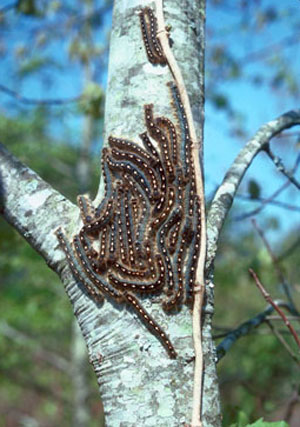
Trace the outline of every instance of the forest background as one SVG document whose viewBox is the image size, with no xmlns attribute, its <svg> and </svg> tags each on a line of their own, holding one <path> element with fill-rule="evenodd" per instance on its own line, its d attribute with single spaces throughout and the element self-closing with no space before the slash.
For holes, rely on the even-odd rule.
<svg viewBox="0 0 300 427">
<path fill-rule="evenodd" d="M 100 151 L 102 144 L 103 116 L 112 7 L 111 2 L 92 0 L 21 0 L 0 2 L 0 140 L 7 148 L 74 203 L 78 194 L 86 192 L 95 195 L 99 174 Z M 96 381 L 88 364 L 85 348 L 73 317 L 72 309 L 60 281 L 23 239 L 0 218 L 0 283 L 1 289 L 0 312 L 0 427 L 77 425 L 80 418 L 88 426 L 98 426 L 102 413 Z M 299 105 L 300 84 L 299 80 L 300 2 L 296 0 L 277 2 L 266 0 L 207 0 L 207 11 L 205 157 L 206 192 L 208 203 L 227 169 L 240 149 L 260 125 Z M 276 267 L 280 267 L 286 281 L 290 284 L 294 301 L 300 307 L 299 223 L 300 211 L 300 193 L 275 169 L 266 155 L 260 155 L 248 171 L 232 209 L 220 246 L 216 266 L 216 297 L 214 331 L 218 343 L 226 333 L 264 310 L 266 305 L 247 272 L 250 267 L 257 272 L 274 299 L 283 299 L 282 281 L 278 276 Z M 299 388 L 299 363 L 292 340 L 281 322 L 272 315 L 272 323 L 264 323 L 236 342 L 227 355 L 220 360 L 218 368 L 225 426 L 264 418 L 271 421 L 286 419 L 291 425 L 300 417 Z M 272 147 L 288 169 L 293 169 L 298 177 L 300 132 L 294 129 L 275 139 Z M 257 230 L 258 226 L 262 230 L 278 260 L 276 264 Z M 278 335 L 290 345 L 288 351 L 279 339 Z M 257 227 L 251 222 L 255 218 Z"/>
</svg>

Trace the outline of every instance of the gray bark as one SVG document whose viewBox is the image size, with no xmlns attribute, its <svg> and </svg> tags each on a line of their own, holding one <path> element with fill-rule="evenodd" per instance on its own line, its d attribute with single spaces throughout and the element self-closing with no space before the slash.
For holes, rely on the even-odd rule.
<svg viewBox="0 0 300 427">
<path fill-rule="evenodd" d="M 175 362 L 169 360 L 160 345 L 137 320 L 134 324 L 125 309 L 120 315 L 119 320 L 132 337 L 131 342 L 137 350 L 132 349 L 127 364 L 122 354 L 116 354 L 113 359 L 115 366 L 109 364 L 105 370 L 115 369 L 120 372 L 120 381 L 105 382 L 101 388 L 108 425 L 132 425 L 178 426 L 189 421 L 191 412 L 193 363 L 190 361 L 193 355 L 191 313 L 186 307 L 174 316 L 166 316 L 155 302 L 146 301 L 145 307 L 168 332 L 179 356 Z M 153 67 L 147 60 L 141 37 L 137 12 L 148 3 L 132 0 L 127 2 L 115 1 L 110 49 L 108 90 L 106 99 L 105 140 L 111 135 L 130 139 L 138 143 L 138 135 L 145 130 L 143 104 L 154 103 L 154 113 L 170 117 L 170 95 L 166 84 L 172 77 L 167 67 Z M 205 2 L 191 0 L 184 2 L 178 1 L 164 2 L 166 23 L 171 26 L 171 38 L 174 43 L 172 48 L 183 74 L 191 102 L 198 138 L 202 142 L 203 116 L 204 110 L 203 106 L 204 30 Z M 205 362 L 203 411 L 203 425 L 217 427 L 220 423 L 220 410 L 213 344 L 211 337 L 211 316 L 207 316 L 203 333 L 204 340 Z M 110 305 L 111 319 L 115 318 L 114 309 Z M 123 344 L 123 335 L 116 340 Z M 102 196 L 104 188 L 100 187 L 100 198 Z M 129 366 L 134 360 L 134 366 Z M 114 411 L 117 406 L 118 414 Z"/>
<path fill-rule="evenodd" d="M 81 285 L 74 280 L 53 232 L 61 225 L 70 237 L 79 230 L 80 222 L 78 208 L 53 189 L 36 174 L 12 156 L 0 144 L 0 208 L 3 215 L 44 258 L 48 265 L 60 276 L 71 301 L 88 349 L 89 359 L 93 366 L 99 383 L 108 426 L 181 426 L 189 422 L 192 402 L 193 355 L 191 322 L 191 313 L 185 306 L 179 314 L 167 316 L 162 310 L 158 301 L 147 299 L 142 303 L 169 335 L 178 353 L 177 360 L 170 360 L 162 346 L 134 314 L 124 307 L 107 300 L 100 306 L 93 302 L 87 295 Z M 153 102 L 155 114 L 170 116 L 169 94 L 165 83 L 172 79 L 167 67 L 153 67 L 148 63 L 142 43 L 137 14 L 140 7 L 147 3 L 136 0 L 115 0 L 114 20 L 112 32 L 108 88 L 106 106 L 106 139 L 108 135 L 122 136 L 138 142 L 138 134 L 145 130 L 143 115 L 143 104 Z M 299 112 L 293 112 L 279 119 L 280 126 L 267 125 L 245 148 L 227 174 L 210 209 L 208 219 L 208 256 L 207 265 L 209 269 L 203 332 L 205 359 L 203 410 L 203 426 L 221 426 L 219 396 L 215 365 L 214 347 L 211 336 L 211 319 L 213 312 L 213 281 L 212 268 L 217 246 L 218 237 L 240 181 L 245 171 L 257 153 L 275 133 L 299 123 Z M 202 141 L 203 111 L 203 34 L 204 0 L 165 1 L 166 22 L 171 25 L 174 54 L 182 70 L 192 105 L 199 138 Z M 97 199 L 103 196 L 103 184 L 101 183 Z"/>
</svg>

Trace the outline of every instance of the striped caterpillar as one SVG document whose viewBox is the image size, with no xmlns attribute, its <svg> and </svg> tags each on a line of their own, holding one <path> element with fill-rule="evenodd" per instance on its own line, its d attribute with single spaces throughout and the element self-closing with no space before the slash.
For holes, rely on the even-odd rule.
<svg viewBox="0 0 300 427">
<path fill-rule="evenodd" d="M 74 235 L 71 245 L 60 227 L 56 232 L 61 247 L 65 254 L 73 275 L 85 288 L 90 297 L 98 302 L 104 297 L 126 305 L 134 310 L 150 331 L 159 339 L 171 358 L 176 358 L 176 352 L 168 336 L 144 308 L 139 298 L 140 295 L 149 297 L 160 294 L 162 310 L 176 314 L 183 304 L 190 302 L 197 258 L 200 250 L 200 225 L 199 201 L 195 193 L 195 176 L 191 153 L 190 135 L 185 113 L 178 89 L 174 83 L 169 83 L 172 112 L 175 119 L 157 116 L 154 105 L 150 104 L 144 105 L 145 130 L 140 136 L 143 146 L 125 138 L 109 136 L 109 147 L 102 150 L 102 168 L 105 184 L 104 198 L 98 206 L 94 206 L 86 196 L 78 196 L 78 203 L 83 224 L 78 234 Z M 148 7 L 141 10 L 139 15 L 142 36 L 148 60 L 155 66 L 167 64 L 164 53 L 157 36 L 157 23 L 152 9 Z"/>
</svg>

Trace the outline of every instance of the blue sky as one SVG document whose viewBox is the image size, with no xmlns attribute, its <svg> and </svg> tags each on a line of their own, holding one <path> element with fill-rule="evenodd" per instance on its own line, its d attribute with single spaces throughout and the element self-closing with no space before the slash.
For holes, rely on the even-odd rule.
<svg viewBox="0 0 300 427">
<path fill-rule="evenodd" d="M 300 0 L 286 0 L 282 2 L 275 2 L 278 19 L 264 24 L 262 19 L 260 24 L 260 13 L 267 9 L 271 11 L 275 1 L 266 0 L 247 2 L 247 6 L 242 10 L 236 7 L 237 0 L 227 0 L 227 6 L 222 8 L 214 7 L 212 1 L 208 1 L 207 14 L 207 59 L 216 44 L 225 46 L 236 59 L 243 60 L 242 78 L 229 80 L 218 78 L 218 68 L 210 69 L 211 63 L 207 62 L 207 80 L 211 88 L 227 96 L 233 109 L 239 112 L 238 118 L 229 117 L 224 110 L 218 110 L 208 101 L 206 105 L 205 138 L 205 154 L 206 186 L 207 194 L 211 194 L 222 179 L 226 171 L 245 142 L 264 123 L 291 109 L 299 108 L 299 91 L 295 96 L 291 96 L 285 86 L 273 87 L 267 84 L 253 84 L 253 79 L 260 74 L 265 81 L 271 79 L 280 61 L 293 69 L 296 77 L 300 68 L 299 44 L 300 40 Z M 66 65 L 65 58 L 68 47 L 69 40 L 54 42 L 44 49 L 43 55 L 55 58 L 61 69 L 56 65 L 47 68 L 42 74 L 43 78 L 36 79 L 36 74 L 17 84 L 13 73 L 18 61 L 13 53 L 23 45 L 29 47 L 24 34 L 31 32 L 30 48 L 23 58 L 39 50 L 35 42 L 37 34 L 43 35 L 43 21 L 32 18 L 20 19 L 12 10 L 4 16 L 15 25 L 0 26 L 0 48 L 4 46 L 6 53 L 11 51 L 11 55 L 0 56 L 0 82 L 30 98 L 66 98 L 78 95 L 82 87 L 82 74 L 80 66 L 74 62 Z M 241 192 L 247 195 L 247 183 L 249 179 L 254 179 L 261 184 L 262 197 L 267 197 L 285 181 L 264 154 L 255 160 L 242 184 Z M 57 137 L 63 132 L 74 145 L 79 144 L 81 137 L 82 122 L 74 112 L 74 107 L 66 105 L 63 121 L 58 123 L 52 122 L 49 131 Z M 292 227 L 299 226 L 300 212 L 293 212 L 270 206 L 263 211 L 264 215 L 258 218 L 263 225 L 266 215 L 276 216 L 279 220 L 281 232 L 285 232 Z M 286 139 L 280 138 L 273 143 L 274 151 L 281 155 L 286 165 L 291 167 L 298 152 L 295 147 L 295 142 L 292 138 Z M 0 92 L 0 111 L 9 115 L 14 114 L 16 101 Z M 277 199 L 300 207 L 300 194 L 291 187 Z M 95 32 L 95 39 L 99 45 L 103 45 L 108 34 L 111 16 L 108 12 L 103 20 L 107 26 L 104 33 Z M 252 53 L 261 51 L 269 46 L 273 47 L 270 52 L 267 51 L 263 61 L 244 60 Z M 292 35 L 298 39 L 298 43 L 289 43 L 283 47 L 276 47 L 276 43 Z M 237 120 L 241 124 L 245 135 L 240 139 L 232 134 L 232 129 L 236 127 Z M 53 23 L 55 32 L 60 30 L 54 13 L 47 16 L 47 24 Z M 105 85 L 106 72 L 100 73 L 100 64 L 95 70 L 99 83 Z M 252 209 L 256 205 L 239 201 L 240 211 Z M 283 233 L 270 232 L 270 236 L 279 236 Z M 11 1 L 1 1 L 1 8 Z M 101 1 L 95 1 L 96 8 L 101 6 Z M 295 127 L 292 132 L 300 131 Z M 212 76 L 217 79 L 212 83 Z M 300 170 L 297 177 L 300 181 Z M 74 4 L 70 1 L 64 4 Z M 247 219 L 245 226 L 250 223 Z"/>
<path fill-rule="evenodd" d="M 250 83 L 255 76 L 260 74 L 269 79 L 275 71 L 271 61 L 276 61 L 276 55 L 280 55 L 293 70 L 296 76 L 300 68 L 299 33 L 300 1 L 287 0 L 283 2 L 273 2 L 265 0 L 261 2 L 264 8 L 276 4 L 277 14 L 283 18 L 274 23 L 266 25 L 263 31 L 258 31 L 255 17 L 258 12 L 257 2 L 248 2 L 250 6 L 245 18 L 249 27 L 244 30 L 238 24 L 240 20 L 239 12 L 233 9 L 225 12 L 220 11 L 208 5 L 207 15 L 208 39 L 207 48 L 218 40 L 214 33 L 209 40 L 209 26 L 217 28 L 221 42 L 229 46 L 237 58 L 244 58 L 269 46 L 273 47 L 265 56 L 265 61 L 246 61 L 243 68 L 244 78 L 217 84 L 219 89 L 228 96 L 233 107 L 238 110 L 244 119 L 243 128 L 246 134 L 244 138 L 236 138 L 229 133 L 232 124 L 224 112 L 215 110 L 210 103 L 206 104 L 205 143 L 205 156 L 207 172 L 206 177 L 207 192 L 212 191 L 222 178 L 235 157 L 248 138 L 252 136 L 261 125 L 292 109 L 299 108 L 299 92 L 294 96 L 290 96 L 284 88 L 275 88 L 264 84 L 256 85 Z M 261 154 L 254 162 L 247 173 L 241 187 L 241 192 L 245 194 L 247 190 L 247 183 L 249 179 L 254 179 L 261 184 L 262 196 L 267 197 L 273 193 L 285 180 L 276 170 L 266 155 Z M 263 211 L 265 215 L 276 215 L 279 220 L 281 232 L 299 226 L 300 212 L 293 212 L 270 206 Z M 272 145 L 274 152 L 281 156 L 287 166 L 291 167 L 299 151 L 295 147 L 294 139 L 275 139 Z M 300 207 L 300 194 L 291 186 L 277 199 Z M 293 33 L 296 43 L 276 48 L 276 44 Z M 240 209 L 247 211 L 260 204 L 248 203 L 243 203 L 239 200 Z M 299 126 L 288 132 L 300 132 Z M 263 217 L 259 217 L 257 221 L 264 223 Z M 287 17 L 287 8 L 293 9 Z M 282 234 L 276 231 L 271 237 Z"/>
</svg>

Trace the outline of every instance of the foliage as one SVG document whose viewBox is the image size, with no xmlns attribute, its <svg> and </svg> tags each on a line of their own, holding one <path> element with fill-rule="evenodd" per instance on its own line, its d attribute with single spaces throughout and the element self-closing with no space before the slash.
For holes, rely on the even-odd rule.
<svg viewBox="0 0 300 427">
<path fill-rule="evenodd" d="M 35 418 L 46 425 L 70 425 L 72 417 L 72 383 L 68 373 L 57 368 L 51 361 L 54 356 L 61 357 L 69 363 L 73 315 L 70 303 L 58 278 L 46 265 L 39 255 L 10 227 L 1 218 L 0 223 L 0 274 L 2 279 L 0 309 L 1 313 L 0 328 L 0 352 L 3 356 L 0 367 L 1 377 L 0 387 L 1 413 L 5 413 L 4 425 L 19 425 L 17 420 L 24 423 L 27 416 Z M 43 109 L 39 108 L 31 114 L 27 113 L 16 119 L 0 116 L 0 133 L 8 148 L 23 161 L 30 166 L 55 187 L 60 189 L 68 198 L 75 201 L 78 190 L 76 183 L 76 164 L 78 156 L 78 150 L 61 140 L 56 142 L 47 135 L 47 112 Z M 91 389 L 89 405 L 96 420 L 99 416 L 100 407 L 95 381 L 90 369 L 89 380 Z M 97 180 L 96 163 L 91 162 L 94 179 L 93 185 L 95 189 Z M 11 335 L 4 334 L 7 325 L 12 329 Z M 48 159 L 55 159 L 55 167 Z M 91 422 L 91 426 L 99 424 Z"/>
<path fill-rule="evenodd" d="M 90 189 L 91 194 L 95 194 L 98 178 L 98 158 L 100 136 L 99 127 L 103 104 L 107 43 L 104 27 L 110 16 L 109 2 L 36 0 L 18 0 L 15 7 L 0 12 L 0 55 L 5 84 L 26 94 L 28 99 L 77 98 L 73 104 L 63 103 L 50 110 L 51 102 L 37 107 L 32 103 L 19 103 L 20 97 L 6 97 L 1 105 L 0 124 L 1 141 L 17 156 L 73 202 L 80 191 L 77 164 L 83 138 L 82 123 L 87 116 L 96 121 L 93 141 L 97 142 L 97 153 L 92 145 L 89 151 L 89 173 L 93 178 Z M 46 360 L 42 349 L 49 355 L 55 353 L 70 362 L 71 324 L 73 317 L 70 305 L 58 279 L 46 266 L 44 262 L 15 231 L 0 219 L 0 234 L 1 320 L 22 335 L 13 339 L 0 332 L 1 372 L 0 393 L 0 413 L 6 414 L 2 425 L 25 425 L 28 417 L 35 418 L 42 425 L 70 425 L 73 411 L 71 380 L 68 374 L 59 370 Z M 226 130 L 236 137 L 244 141 L 247 134 L 247 120 L 240 104 L 234 101 L 234 86 L 246 81 L 256 90 L 266 87 L 279 96 L 280 101 L 298 99 L 299 95 L 298 69 L 294 67 L 293 51 L 288 48 L 298 44 L 299 4 L 280 5 L 259 0 L 254 2 L 213 0 L 208 2 L 206 72 L 207 101 L 213 112 L 209 118 L 217 129 L 221 112 L 226 116 L 226 128 L 222 132 L 222 141 Z M 297 366 L 267 326 L 263 325 L 251 335 L 240 340 L 219 364 L 219 371 L 225 427 L 266 426 L 285 427 L 285 422 L 268 422 L 261 419 L 282 419 L 286 402 L 297 385 Z M 214 320 L 214 334 L 232 328 L 264 309 L 265 304 L 247 273 L 249 267 L 253 267 L 274 297 L 283 298 L 282 289 L 267 251 L 251 230 L 245 230 L 245 221 L 240 225 L 232 219 L 223 234 L 216 266 L 216 314 Z M 294 289 L 299 306 L 299 248 L 296 237 L 298 230 L 291 230 L 288 235 L 280 234 L 277 240 L 273 242 L 275 250 L 282 259 L 281 265 Z M 265 195 L 265 181 L 256 176 L 248 180 L 244 190 L 253 202 Z M 93 416 L 89 427 L 98 425 L 100 411 L 96 384 L 90 379 L 89 407 Z M 274 212 L 261 220 L 265 229 L 271 229 Z M 284 23 L 288 23 L 290 35 L 285 34 L 273 43 L 274 34 L 281 36 Z M 209 145 L 216 145 L 219 158 L 227 150 L 215 140 Z M 207 176 L 214 176 L 217 168 L 214 164 Z M 240 212 L 244 207 L 236 204 L 234 209 Z M 291 348 L 293 343 L 285 333 Z M 10 38 L 4 38 L 2 34 L 9 34 Z M 253 64 L 261 64 L 253 70 Z"/>
<path fill-rule="evenodd" d="M 224 426 L 230 425 L 236 421 L 239 412 L 238 422 L 246 424 L 254 421 L 260 416 L 265 415 L 271 421 L 275 415 L 283 417 L 287 403 L 297 384 L 297 374 L 299 367 L 291 358 L 277 338 L 271 333 L 268 325 L 264 324 L 247 336 L 238 340 L 227 355 L 219 363 L 218 368 L 223 406 Z M 226 330 L 234 328 L 251 317 L 264 310 L 266 304 L 248 273 L 248 268 L 253 268 L 269 291 L 274 299 L 283 299 L 284 296 L 269 255 L 260 240 L 251 232 L 234 234 L 234 222 L 229 221 L 224 234 L 223 234 L 216 266 L 216 273 L 215 277 L 216 291 L 214 326 L 214 335 L 224 334 Z M 291 257 L 284 258 L 281 262 L 281 268 L 285 271 L 288 282 L 293 283 L 300 270 L 299 263 L 295 262 L 297 250 Z M 283 335 L 293 349 L 297 352 L 293 340 L 287 332 L 283 323 L 278 321 L 274 325 Z M 282 253 L 286 252 L 283 248 L 292 247 L 295 242 L 295 237 L 292 232 L 282 243 Z M 297 288 L 293 288 L 295 301 L 300 306 L 300 296 Z M 217 344 L 223 339 L 219 338 Z M 246 417 L 244 422 L 243 413 Z"/>
<path fill-rule="evenodd" d="M 288 427 L 287 423 L 283 421 L 275 422 L 269 422 L 265 421 L 261 418 L 253 423 L 249 424 L 249 420 L 247 416 L 244 412 L 240 411 L 238 415 L 238 421 L 230 426 L 231 427 Z"/>
</svg>

